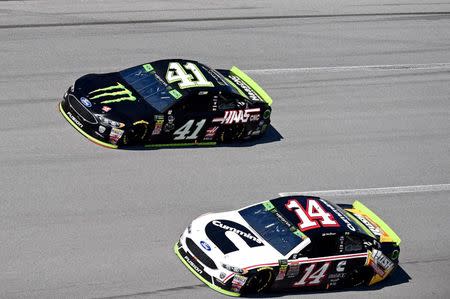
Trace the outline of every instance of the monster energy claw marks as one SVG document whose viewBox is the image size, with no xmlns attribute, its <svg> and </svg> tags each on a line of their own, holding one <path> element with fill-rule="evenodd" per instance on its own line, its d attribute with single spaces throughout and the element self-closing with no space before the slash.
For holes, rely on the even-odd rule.
<svg viewBox="0 0 450 299">
<path fill-rule="evenodd" d="M 110 99 L 105 100 L 99 103 L 103 104 L 114 103 L 124 101 L 135 101 L 136 97 L 133 96 L 132 92 L 123 85 L 117 81 L 117 84 L 112 86 L 98 89 L 93 91 L 89 93 L 89 98 L 92 100 L 105 97 L 109 97 Z"/>
</svg>

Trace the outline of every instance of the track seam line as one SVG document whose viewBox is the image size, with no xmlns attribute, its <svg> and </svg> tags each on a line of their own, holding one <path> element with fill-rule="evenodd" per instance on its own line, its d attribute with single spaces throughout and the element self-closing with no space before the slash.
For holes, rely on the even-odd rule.
<svg viewBox="0 0 450 299">
<path fill-rule="evenodd" d="M 312 191 L 290 192 L 284 192 L 278 194 L 281 196 L 306 195 L 329 196 L 344 196 L 367 195 L 378 195 L 397 194 L 414 193 L 435 192 L 446 191 L 450 191 L 450 184 L 435 184 L 433 185 L 425 185 L 407 186 L 389 187 L 375 188 L 355 189 L 333 190 Z"/>
<path fill-rule="evenodd" d="M 312 67 L 290 68 L 266 69 L 257 69 L 243 70 L 251 74 L 275 74 L 279 73 L 320 72 L 334 72 L 366 70 L 387 71 L 397 71 L 420 70 L 445 69 L 450 69 L 450 62 L 445 62 L 441 63 L 417 64 L 392 64 L 370 65 L 339 66 Z"/>
<path fill-rule="evenodd" d="M 188 18 L 168 19 L 146 20 L 140 20 L 104 21 L 79 22 L 65 23 L 45 23 L 23 24 L 12 24 L 0 25 L 0 29 L 25 28 L 54 27 L 83 26 L 115 25 L 165 23 L 188 22 L 228 21 L 244 20 L 266 20 L 289 19 L 302 19 L 325 18 L 356 17 L 399 16 L 419 16 L 436 15 L 449 16 L 450 12 L 446 11 L 441 12 L 420 12 L 398 13 L 377 13 L 355 14 L 330 14 L 310 15 L 306 15 L 264 16 L 249 16 L 227 17 L 218 17 Z"/>
</svg>

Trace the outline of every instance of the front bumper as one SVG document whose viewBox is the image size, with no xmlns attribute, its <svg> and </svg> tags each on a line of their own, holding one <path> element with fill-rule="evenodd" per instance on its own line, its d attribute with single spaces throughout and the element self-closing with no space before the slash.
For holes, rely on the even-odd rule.
<svg viewBox="0 0 450 299">
<path fill-rule="evenodd" d="M 85 131 L 83 128 L 88 126 L 89 125 L 83 123 L 73 115 L 73 112 L 69 110 L 70 108 L 68 107 L 64 108 L 63 105 L 64 102 L 60 102 L 59 105 L 59 109 L 61 113 L 68 122 L 80 133 L 85 137 L 91 141 L 97 144 L 108 148 L 117 149 L 118 147 L 119 146 L 113 144 L 102 141 L 94 137 Z"/>
<path fill-rule="evenodd" d="M 197 262 L 195 258 L 184 249 L 180 241 L 178 241 L 173 248 L 175 253 L 182 262 L 195 276 L 209 287 L 214 290 L 222 294 L 230 296 L 237 297 L 241 295 L 236 292 L 230 291 L 231 287 L 230 282 L 223 286 L 219 286 L 220 281 L 210 275 L 204 271 L 204 267 L 199 263 Z"/>
</svg>

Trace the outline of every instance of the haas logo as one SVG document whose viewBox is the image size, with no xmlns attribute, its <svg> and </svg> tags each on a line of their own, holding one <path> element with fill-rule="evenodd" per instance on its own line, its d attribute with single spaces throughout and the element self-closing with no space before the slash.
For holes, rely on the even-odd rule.
<svg viewBox="0 0 450 299">
<path fill-rule="evenodd" d="M 213 122 L 219 122 L 222 124 L 244 123 L 248 122 L 252 114 L 258 113 L 260 112 L 260 108 L 252 108 L 254 109 L 238 110 L 229 110 L 225 111 L 225 114 L 223 118 L 215 118 L 214 117 Z"/>
</svg>

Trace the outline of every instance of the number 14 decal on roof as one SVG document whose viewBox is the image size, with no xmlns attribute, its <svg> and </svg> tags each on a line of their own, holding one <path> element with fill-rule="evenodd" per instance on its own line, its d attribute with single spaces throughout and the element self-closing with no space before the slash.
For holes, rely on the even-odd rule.
<svg viewBox="0 0 450 299">
<path fill-rule="evenodd" d="M 300 221 L 298 224 L 299 229 L 303 232 L 311 229 L 323 227 L 340 227 L 339 223 L 334 219 L 333 215 L 325 211 L 325 210 L 316 200 L 312 199 L 308 199 L 306 205 L 306 210 L 302 206 L 297 200 L 291 199 L 286 203 L 285 207 L 290 211 L 295 212 Z"/>
</svg>

